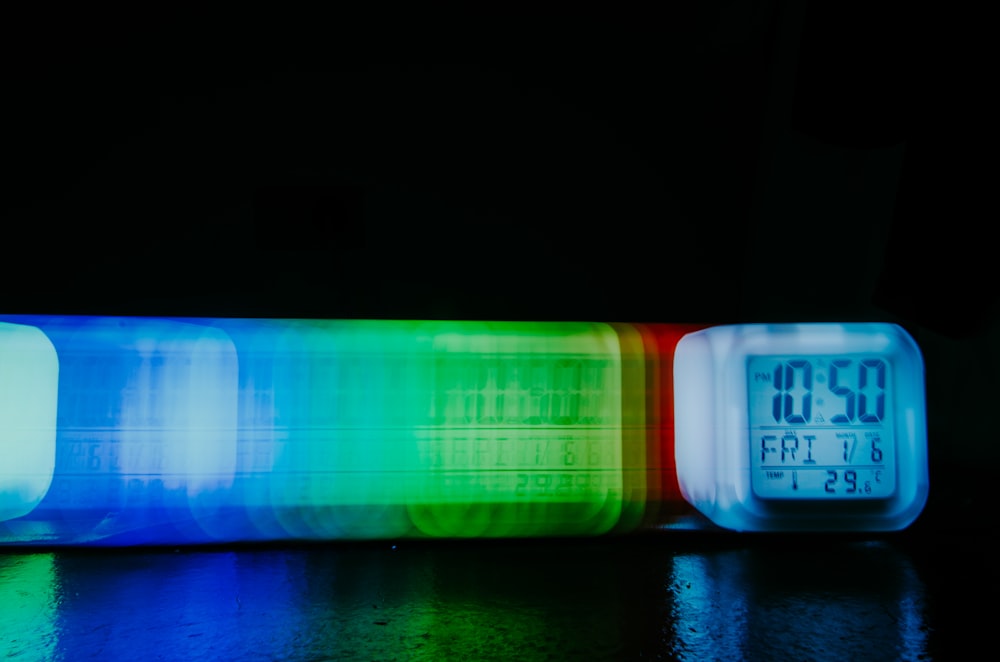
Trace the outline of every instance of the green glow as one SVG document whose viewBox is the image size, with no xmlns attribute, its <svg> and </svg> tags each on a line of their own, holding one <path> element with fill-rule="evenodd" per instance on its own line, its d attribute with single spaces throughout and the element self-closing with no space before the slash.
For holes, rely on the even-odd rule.
<svg viewBox="0 0 1000 662">
<path fill-rule="evenodd" d="M 647 439 L 646 364 L 647 357 L 641 333 L 633 324 L 612 324 L 622 349 L 622 395 L 621 399 L 622 431 L 622 455 L 623 509 L 615 530 L 622 532 L 633 530 L 642 522 L 647 502 Z"/>
<path fill-rule="evenodd" d="M 418 488 L 411 498 L 410 516 L 423 533 L 434 536 L 506 536 L 595 534 L 608 531 L 617 522 L 622 510 L 622 478 L 621 353 L 615 331 L 603 324 L 567 323 L 474 323 L 438 322 L 423 324 L 420 336 L 420 384 L 431 384 L 431 407 L 413 411 L 421 463 Z"/>
<path fill-rule="evenodd" d="M 0 451 L 0 522 L 29 513 L 44 498 L 52 481 L 55 458 L 56 416 L 58 384 L 58 362 L 52 343 L 37 328 L 15 324 L 0 323 Z"/>
<path fill-rule="evenodd" d="M 57 615 L 59 607 L 58 585 L 53 554 L 37 554 L 0 555 L 0 648 L 8 659 L 53 659 L 58 643 Z"/>
<path fill-rule="evenodd" d="M 248 481 L 244 498 L 261 531 L 269 526 L 259 506 L 268 505 L 279 528 L 288 535 L 305 538 L 398 537 L 416 531 L 429 536 L 503 536 L 600 533 L 614 527 L 622 510 L 621 409 L 621 357 L 616 333 L 605 325 L 575 324 L 375 321 L 285 321 L 248 347 L 256 362 L 243 368 L 256 376 L 252 392 L 242 380 L 241 439 L 252 432 L 254 449 L 241 455 L 242 476 L 266 475 L 266 480 Z M 261 358 L 264 341 L 269 342 L 270 358 Z"/>
</svg>

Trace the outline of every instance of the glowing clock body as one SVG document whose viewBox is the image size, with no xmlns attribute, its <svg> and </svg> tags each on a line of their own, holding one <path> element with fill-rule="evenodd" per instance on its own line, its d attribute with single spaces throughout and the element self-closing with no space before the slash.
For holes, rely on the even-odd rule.
<svg viewBox="0 0 1000 662">
<path fill-rule="evenodd" d="M 909 525 L 923 509 L 928 490 L 923 364 L 917 345 L 900 327 L 888 324 L 816 324 L 812 325 L 753 325 L 713 327 L 686 336 L 678 345 L 675 358 L 676 457 L 681 489 L 685 499 L 718 525 L 735 530 L 897 530 Z"/>
<path fill-rule="evenodd" d="M 97 545 L 182 544 L 301 540 L 619 535 L 645 528 L 884 530 L 904 527 L 922 508 L 927 484 L 921 358 L 905 331 L 888 325 L 698 327 L 686 325 L 562 322 L 501 322 L 85 317 L 35 315 L 0 317 L 0 535 L 0 545 Z"/>
<path fill-rule="evenodd" d="M 0 522 L 27 514 L 37 506 L 49 489 L 54 472 L 58 370 L 58 362 L 55 350 L 47 337 L 37 328 L 0 322 L 0 453 L 3 459 L 0 463 Z"/>
</svg>

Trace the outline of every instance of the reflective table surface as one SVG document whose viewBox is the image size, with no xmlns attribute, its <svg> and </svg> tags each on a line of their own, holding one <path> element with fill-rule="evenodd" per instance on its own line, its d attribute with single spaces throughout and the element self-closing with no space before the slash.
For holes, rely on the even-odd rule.
<svg viewBox="0 0 1000 662">
<path fill-rule="evenodd" d="M 413 541 L 271 547 L 5 552 L 0 557 L 0 651 L 15 660 L 134 659 L 139 651 L 145 659 L 342 660 L 539 659 L 879 659 L 933 659 L 989 644 L 996 608 L 990 598 L 1000 586 L 987 531 L 925 536 L 919 531 L 875 537 L 787 537 L 655 532 L 626 538 L 447 542 Z"/>
</svg>

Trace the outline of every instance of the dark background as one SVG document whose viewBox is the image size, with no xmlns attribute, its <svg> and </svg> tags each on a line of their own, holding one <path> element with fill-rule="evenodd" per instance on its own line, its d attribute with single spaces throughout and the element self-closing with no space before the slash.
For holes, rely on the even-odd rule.
<svg viewBox="0 0 1000 662">
<path fill-rule="evenodd" d="M 469 8 L 340 10 L 320 15 L 241 9 L 232 13 L 68 10 L 4 20 L 0 77 L 4 92 L 1 308 L 4 312 L 278 317 L 510 319 L 676 322 L 891 321 L 902 324 L 922 346 L 926 363 L 932 485 L 930 504 L 906 544 L 918 546 L 954 537 L 979 541 L 996 529 L 990 465 L 1000 459 L 993 418 L 1000 353 L 993 230 L 997 210 L 988 188 L 986 16 L 901 2 L 711 1 L 676 7 Z"/>
</svg>

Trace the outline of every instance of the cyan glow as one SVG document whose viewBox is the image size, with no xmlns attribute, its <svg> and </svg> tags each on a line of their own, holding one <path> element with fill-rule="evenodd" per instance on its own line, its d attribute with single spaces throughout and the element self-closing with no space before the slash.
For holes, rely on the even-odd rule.
<svg viewBox="0 0 1000 662">
<path fill-rule="evenodd" d="M 48 490 L 53 476 L 55 449 L 58 366 L 56 353 L 50 341 L 35 327 L 0 322 L 0 431 L 0 522 L 25 515 L 38 505 Z"/>
<path fill-rule="evenodd" d="M 406 336 L 405 329 L 377 322 L 295 322 L 282 327 L 275 342 L 270 395 L 274 415 L 271 419 L 273 467 L 271 471 L 268 503 L 285 536 L 297 538 L 376 538 L 404 536 L 411 528 L 405 509 L 409 472 L 415 471 L 415 448 L 406 441 L 407 429 L 393 422 L 394 408 L 406 409 L 402 399 L 389 400 L 390 367 L 411 354 L 399 345 Z M 413 390 L 400 383 L 404 393 Z M 253 420 L 267 420 L 256 413 Z"/>
</svg>

